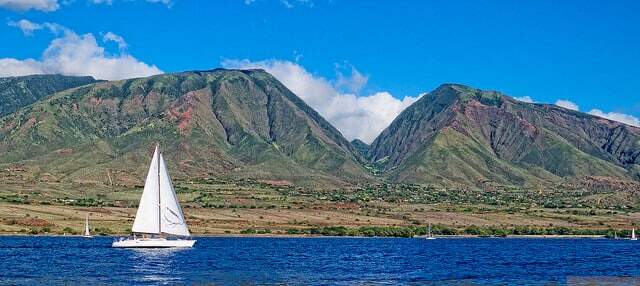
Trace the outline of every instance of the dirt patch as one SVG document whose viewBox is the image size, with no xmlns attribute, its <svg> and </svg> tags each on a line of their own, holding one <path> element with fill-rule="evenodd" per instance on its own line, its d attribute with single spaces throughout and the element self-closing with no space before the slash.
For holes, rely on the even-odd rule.
<svg viewBox="0 0 640 286">
<path fill-rule="evenodd" d="M 275 186 L 289 186 L 293 184 L 289 181 L 285 180 L 260 180 L 259 182 Z"/>
<path fill-rule="evenodd" d="M 73 153 L 73 149 L 67 148 L 64 148 L 56 150 L 54 152 L 61 155 L 68 155 Z"/>
<path fill-rule="evenodd" d="M 95 213 L 112 214 L 112 211 L 108 209 L 104 208 L 83 208 L 85 209 L 80 209 L 83 211 Z"/>
</svg>

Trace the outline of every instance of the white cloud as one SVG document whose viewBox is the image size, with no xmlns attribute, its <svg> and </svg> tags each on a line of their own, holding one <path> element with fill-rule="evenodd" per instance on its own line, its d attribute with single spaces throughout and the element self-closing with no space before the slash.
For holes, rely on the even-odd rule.
<svg viewBox="0 0 640 286">
<path fill-rule="evenodd" d="M 557 100 L 555 103 L 557 106 L 572 110 L 577 111 L 579 111 L 579 109 L 578 105 L 568 100 L 564 100 L 560 99 L 562 100 Z"/>
<path fill-rule="evenodd" d="M 604 112 L 599 109 L 593 109 L 587 113 L 600 117 L 619 122 L 638 127 L 640 127 L 640 119 L 634 116 L 627 114 L 615 112 Z M 557 100 L 555 105 L 569 109 L 579 111 L 578 105 L 568 100 Z"/>
<path fill-rule="evenodd" d="M 19 60 L 11 58 L 0 58 L 0 77 L 11 76 L 25 75 L 38 74 L 42 74 L 43 72 L 41 67 L 41 63 L 33 59 Z"/>
<path fill-rule="evenodd" d="M 18 11 L 37 10 L 45 12 L 49 12 L 57 10 L 60 6 L 57 0 L 0 0 L 0 8 L 5 8 Z"/>
<path fill-rule="evenodd" d="M 35 74 L 89 75 L 99 79 L 113 80 L 154 75 L 163 72 L 154 65 L 149 65 L 136 59 L 122 50 L 113 56 L 106 53 L 104 47 L 100 46 L 93 34 L 79 35 L 70 30 L 55 24 L 48 24 L 48 26 L 64 30 L 64 35 L 51 41 L 48 47 L 43 53 L 41 59 L 28 59 L 22 60 L 11 58 L 0 58 L 0 76 L 13 76 Z M 117 41 L 115 37 L 109 38 L 105 35 L 105 41 Z"/>
<path fill-rule="evenodd" d="M 107 42 L 111 41 L 116 43 L 121 51 L 126 50 L 126 49 L 128 46 L 128 45 L 124 39 L 120 36 L 116 34 L 111 32 L 107 32 L 103 37 L 103 41 L 106 42 Z"/>
<path fill-rule="evenodd" d="M 153 3 L 158 3 L 163 4 L 169 8 L 173 6 L 173 1 L 171 0 L 146 0 L 146 2 Z"/>
<path fill-rule="evenodd" d="M 420 97 L 406 97 L 402 100 L 395 98 L 388 92 L 379 92 L 366 96 L 362 96 L 352 93 L 346 93 L 340 92 L 338 87 L 325 78 L 312 74 L 296 63 L 288 61 L 270 60 L 253 62 L 246 60 L 224 60 L 221 65 L 226 68 L 250 69 L 261 68 L 273 75 L 288 88 L 321 114 L 326 119 L 342 132 L 345 137 L 351 140 L 357 138 L 369 143 L 385 128 L 391 123 L 400 112 Z M 352 84 L 356 86 L 362 86 L 362 78 L 350 76 L 356 82 L 348 83 L 344 77 L 341 84 Z"/>
<path fill-rule="evenodd" d="M 278 0 L 284 7 L 289 8 L 293 8 L 297 6 L 305 6 L 310 8 L 314 7 L 314 2 L 311 0 Z M 257 2 L 259 0 L 245 0 L 243 1 L 245 5 L 252 5 L 252 4 Z"/>
<path fill-rule="evenodd" d="M 293 8 L 297 6 L 302 6 L 313 7 L 314 5 L 313 1 L 309 0 L 280 0 L 281 4 L 285 6 L 287 8 Z"/>
<path fill-rule="evenodd" d="M 16 22 L 17 21 L 10 21 L 7 23 L 9 26 L 16 27 L 20 29 L 24 35 L 28 36 L 32 36 L 34 31 L 38 30 L 43 29 L 43 26 L 25 19 L 23 19 Z"/>
<path fill-rule="evenodd" d="M 113 4 L 113 0 L 91 0 L 88 2 L 90 2 L 94 4 L 102 4 L 111 5 Z"/>
<path fill-rule="evenodd" d="M 529 96 L 524 96 L 520 97 L 512 97 L 516 100 L 523 102 L 530 103 L 534 103 L 534 100 Z"/>
<path fill-rule="evenodd" d="M 592 109 L 589 113 L 589 114 L 619 122 L 638 127 L 640 127 L 640 119 L 634 116 L 626 114 L 614 112 L 610 112 L 606 113 L 601 110 L 597 109 Z"/>
<path fill-rule="evenodd" d="M 367 84 L 368 80 L 368 76 L 362 75 L 358 70 L 351 66 L 351 76 L 344 76 L 344 74 L 340 72 L 337 73 L 337 79 L 335 85 L 338 89 L 343 88 L 350 92 L 359 93 L 362 88 Z"/>
<path fill-rule="evenodd" d="M 173 2 L 172 0 L 145 0 L 145 2 L 152 3 L 157 3 L 162 4 L 168 7 L 168 8 L 172 7 L 174 3 Z M 98 4 L 112 5 L 114 1 L 115 0 L 89 0 L 87 1 L 93 4 Z M 128 0 L 126 1 L 130 1 L 132 0 Z"/>
<path fill-rule="evenodd" d="M 45 28 L 49 30 L 51 33 L 58 34 L 62 32 L 74 32 L 59 24 L 46 22 L 41 24 L 32 22 L 26 19 L 23 19 L 16 22 L 14 21 L 9 21 L 7 24 L 12 27 L 17 27 L 22 31 L 25 36 L 31 36 L 35 31 L 40 30 Z"/>
</svg>

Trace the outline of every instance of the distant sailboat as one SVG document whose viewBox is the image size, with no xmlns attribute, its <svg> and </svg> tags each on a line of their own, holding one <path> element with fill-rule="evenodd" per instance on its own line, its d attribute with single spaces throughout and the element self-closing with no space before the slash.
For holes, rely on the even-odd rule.
<svg viewBox="0 0 640 286">
<path fill-rule="evenodd" d="M 177 198 L 162 155 L 159 149 L 157 145 L 151 162 L 140 202 L 132 228 L 133 236 L 132 238 L 123 239 L 113 242 L 112 247 L 125 248 L 158 248 L 181 247 L 192 247 L 196 241 L 188 239 L 182 239 L 190 237 L 189 231 Z M 167 239 L 171 237 L 175 239 Z"/>
<path fill-rule="evenodd" d="M 436 239 L 432 234 L 432 229 L 431 224 L 429 221 L 428 229 L 428 233 L 426 239 L 431 240 Z"/>
<path fill-rule="evenodd" d="M 631 236 L 630 240 L 638 240 L 635 234 L 635 227 L 634 229 L 633 227 Z"/>
<path fill-rule="evenodd" d="M 86 215 L 85 225 L 85 229 L 83 237 L 86 238 L 90 238 L 94 237 L 90 234 L 89 225 L 89 214 Z"/>
</svg>

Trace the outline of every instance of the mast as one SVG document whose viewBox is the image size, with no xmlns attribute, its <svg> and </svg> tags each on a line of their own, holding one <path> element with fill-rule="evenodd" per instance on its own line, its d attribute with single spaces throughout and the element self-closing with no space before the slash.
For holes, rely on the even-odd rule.
<svg viewBox="0 0 640 286">
<path fill-rule="evenodd" d="M 161 219 L 161 200 L 160 171 L 160 157 L 159 142 L 156 147 L 157 151 L 158 150 L 157 154 L 158 158 L 157 162 L 158 166 L 157 178 L 158 180 L 158 232 L 160 236 L 162 234 Z"/>
</svg>

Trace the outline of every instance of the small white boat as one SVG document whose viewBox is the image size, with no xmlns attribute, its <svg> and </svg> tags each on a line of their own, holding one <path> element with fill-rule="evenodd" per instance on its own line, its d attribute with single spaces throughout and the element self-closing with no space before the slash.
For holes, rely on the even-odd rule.
<svg viewBox="0 0 640 286">
<path fill-rule="evenodd" d="M 635 227 L 634 229 L 633 227 L 631 236 L 630 240 L 638 240 L 638 239 L 635 234 Z"/>
<path fill-rule="evenodd" d="M 178 201 L 162 155 L 157 145 L 151 162 L 140 202 L 132 228 L 133 236 L 128 238 L 122 238 L 113 242 L 112 247 L 121 248 L 158 248 L 191 247 L 195 244 L 196 240 L 191 240 L 189 231 L 180 206 Z"/>
<path fill-rule="evenodd" d="M 85 226 L 85 230 L 83 236 L 85 238 L 92 238 L 94 237 L 90 234 L 89 223 L 89 214 L 86 215 Z"/>
<path fill-rule="evenodd" d="M 428 229 L 428 233 L 426 239 L 431 240 L 432 240 L 437 238 L 433 237 L 431 229 L 431 223 L 429 223 Z"/>
</svg>

